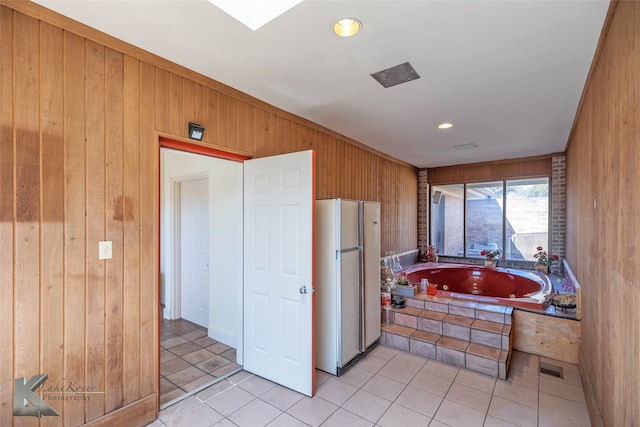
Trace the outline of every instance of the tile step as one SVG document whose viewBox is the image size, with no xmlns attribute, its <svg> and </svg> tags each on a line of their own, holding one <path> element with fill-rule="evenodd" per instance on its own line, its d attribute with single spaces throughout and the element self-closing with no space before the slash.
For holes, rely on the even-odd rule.
<svg viewBox="0 0 640 427">
<path fill-rule="evenodd" d="M 394 309 L 387 318 L 391 324 L 458 339 L 499 348 L 506 348 L 510 340 L 511 326 L 489 321 L 431 311 L 412 308 L 405 308 L 401 309 Z"/>
<path fill-rule="evenodd" d="M 506 379 L 511 352 L 510 348 L 504 349 L 462 340 L 433 333 L 418 330 L 404 326 L 396 325 L 384 325 L 382 329 L 381 343 L 385 345 L 433 359 L 455 366 L 464 368 L 502 379 Z"/>
<path fill-rule="evenodd" d="M 476 319 L 511 325 L 513 307 L 503 306 L 486 303 L 481 303 L 463 299 L 440 296 L 432 296 L 420 293 L 412 297 L 405 297 L 406 304 L 407 308 L 412 308 L 454 315 Z"/>
<path fill-rule="evenodd" d="M 409 316 L 413 316 L 435 320 L 446 320 L 452 323 L 467 324 L 473 323 L 475 321 L 480 324 L 489 323 L 489 324 L 493 323 L 501 325 L 511 325 L 510 322 L 483 319 L 478 317 L 473 317 L 426 309 L 422 309 L 414 307 L 407 306 L 403 308 L 390 308 L 389 312 L 400 313 Z"/>
<path fill-rule="evenodd" d="M 446 297 L 419 294 L 414 297 L 405 297 L 406 307 L 399 309 L 392 308 L 382 317 L 390 323 L 381 327 L 380 343 L 402 350 L 440 361 L 451 365 L 465 368 L 501 379 L 506 379 L 509 365 L 512 346 L 512 317 L 513 307 L 508 307 Z"/>
</svg>

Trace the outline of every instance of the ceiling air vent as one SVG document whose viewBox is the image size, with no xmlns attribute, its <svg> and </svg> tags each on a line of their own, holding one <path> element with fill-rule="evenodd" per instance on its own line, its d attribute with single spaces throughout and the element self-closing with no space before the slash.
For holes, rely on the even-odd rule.
<svg viewBox="0 0 640 427">
<path fill-rule="evenodd" d="M 474 143 L 466 143 L 468 144 L 454 145 L 454 147 L 455 149 L 460 150 L 466 150 L 478 148 L 478 146 Z"/>
<path fill-rule="evenodd" d="M 372 77 L 377 80 L 380 84 L 386 88 L 420 78 L 418 74 L 408 61 L 396 66 L 371 74 Z"/>
</svg>

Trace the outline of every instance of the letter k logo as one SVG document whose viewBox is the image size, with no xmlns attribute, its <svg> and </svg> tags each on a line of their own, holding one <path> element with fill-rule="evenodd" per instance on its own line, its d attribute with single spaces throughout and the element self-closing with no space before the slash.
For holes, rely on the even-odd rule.
<svg viewBox="0 0 640 427">
<path fill-rule="evenodd" d="M 47 374 L 34 375 L 27 383 L 24 378 L 19 378 L 15 379 L 14 396 L 14 401 L 13 416 L 34 416 L 40 418 L 43 416 L 59 416 L 59 414 L 36 395 L 33 391 L 35 390 L 49 378 Z M 32 406 L 27 406 L 29 402 Z"/>
</svg>

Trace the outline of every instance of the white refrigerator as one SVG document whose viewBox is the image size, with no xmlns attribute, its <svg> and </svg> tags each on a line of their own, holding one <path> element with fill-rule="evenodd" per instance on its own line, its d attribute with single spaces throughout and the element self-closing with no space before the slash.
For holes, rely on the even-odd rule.
<svg viewBox="0 0 640 427">
<path fill-rule="evenodd" d="M 360 357 L 377 344 L 380 336 L 380 203 L 341 199 L 316 200 L 315 207 L 315 304 L 316 368 L 338 376 Z"/>
</svg>

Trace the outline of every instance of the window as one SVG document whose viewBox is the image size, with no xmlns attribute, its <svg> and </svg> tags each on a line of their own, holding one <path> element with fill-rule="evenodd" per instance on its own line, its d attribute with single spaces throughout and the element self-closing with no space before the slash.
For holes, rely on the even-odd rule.
<svg viewBox="0 0 640 427">
<path fill-rule="evenodd" d="M 456 184 L 434 187 L 432 187 L 431 224 L 431 239 L 433 244 L 440 249 L 442 256 L 443 254 L 464 256 L 464 184 Z"/>
<path fill-rule="evenodd" d="M 497 249 L 504 253 L 503 238 L 503 182 L 490 182 L 486 183 L 467 184 L 466 189 L 466 256 L 473 257 L 479 257 L 482 250 L 493 250 Z"/>
<path fill-rule="evenodd" d="M 438 185 L 431 187 L 431 241 L 440 250 L 442 255 L 472 257 L 481 257 L 482 250 L 499 249 L 507 259 L 518 260 L 534 260 L 533 255 L 537 246 L 548 247 L 549 203 L 549 178 L 544 178 L 525 179 L 462 184 Z"/>
</svg>

